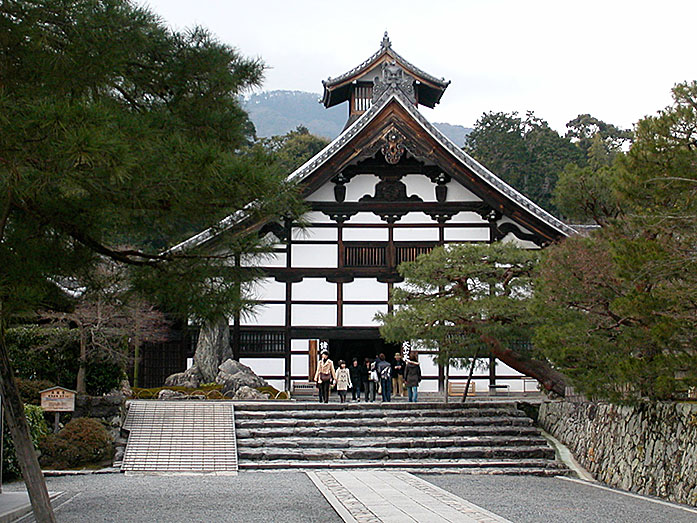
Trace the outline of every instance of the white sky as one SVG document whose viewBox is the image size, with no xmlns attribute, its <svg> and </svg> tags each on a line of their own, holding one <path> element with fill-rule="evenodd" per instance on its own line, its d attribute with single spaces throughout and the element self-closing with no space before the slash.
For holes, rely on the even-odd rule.
<svg viewBox="0 0 697 523">
<path fill-rule="evenodd" d="M 359 64 L 378 49 L 383 32 L 387 29 L 395 50 L 418 67 L 435 76 L 453 80 L 436 109 L 421 109 L 430 120 L 472 126 L 484 111 L 533 111 L 561 133 L 567 121 L 584 112 L 616 125 L 629 127 L 646 114 L 652 114 L 670 103 L 670 89 L 676 82 L 697 79 L 696 40 L 697 3 L 693 0 L 626 1 L 622 0 L 551 1 L 493 0 L 347 1 L 289 0 L 137 0 L 148 6 L 177 30 L 200 24 L 247 56 L 261 57 L 268 66 L 263 90 L 283 89 L 322 92 L 321 80 L 338 75 Z"/>
</svg>

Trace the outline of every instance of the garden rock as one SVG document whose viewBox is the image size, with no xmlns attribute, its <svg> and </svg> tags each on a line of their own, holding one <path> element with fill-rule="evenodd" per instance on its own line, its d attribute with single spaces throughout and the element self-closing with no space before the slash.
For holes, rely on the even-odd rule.
<svg viewBox="0 0 697 523">
<path fill-rule="evenodd" d="M 222 386 L 222 393 L 228 396 L 236 395 L 239 390 L 243 387 L 254 389 L 255 388 L 268 386 L 268 383 L 253 372 L 251 368 L 235 360 L 228 359 L 219 366 L 219 372 L 215 381 Z"/>
<path fill-rule="evenodd" d="M 168 389 L 163 389 L 158 393 L 157 400 L 169 400 L 182 399 L 186 397 L 186 394 L 176 391 Z"/>
<path fill-rule="evenodd" d="M 165 381 L 165 386 L 173 386 L 189 388 L 193 389 L 198 388 L 201 382 L 201 374 L 196 366 L 194 366 L 183 372 L 170 375 Z"/>
<path fill-rule="evenodd" d="M 270 395 L 266 393 L 262 393 L 255 389 L 245 385 L 241 385 L 233 397 L 234 400 L 254 400 L 263 399 L 261 400 L 269 399 Z"/>
</svg>

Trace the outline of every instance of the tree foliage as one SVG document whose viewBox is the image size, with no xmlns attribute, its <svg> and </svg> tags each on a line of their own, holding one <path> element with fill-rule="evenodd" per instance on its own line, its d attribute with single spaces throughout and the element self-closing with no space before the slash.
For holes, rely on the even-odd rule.
<svg viewBox="0 0 697 523">
<path fill-rule="evenodd" d="M 258 145 L 269 151 L 278 163 L 281 171 L 287 174 L 291 173 L 322 150 L 329 142 L 328 140 L 311 134 L 307 128 L 303 126 L 300 126 L 284 135 L 261 139 Z"/>
<path fill-rule="evenodd" d="M 584 154 L 567 138 L 562 137 L 545 122 L 529 111 L 523 119 L 515 113 L 490 112 L 483 115 L 476 123 L 473 130 L 466 138 L 465 150 L 494 173 L 546 209 L 555 211 L 552 193 L 559 174 L 567 164 L 584 165 Z"/>
<path fill-rule="evenodd" d="M 472 357 L 482 345 L 492 354 L 512 367 L 536 378 L 547 388 L 563 396 L 565 387 L 563 377 L 554 371 L 543 361 L 533 359 L 532 354 L 514 342 L 529 340 L 532 335 L 528 304 L 532 291 L 532 274 L 537 262 L 538 252 L 519 249 L 513 245 L 497 243 L 490 245 L 463 245 L 440 247 L 412 262 L 400 264 L 399 270 L 406 282 L 404 287 L 394 289 L 391 299 L 395 312 L 377 315 L 382 324 L 380 334 L 388 341 L 420 340 L 440 350 L 443 358 Z"/>
</svg>

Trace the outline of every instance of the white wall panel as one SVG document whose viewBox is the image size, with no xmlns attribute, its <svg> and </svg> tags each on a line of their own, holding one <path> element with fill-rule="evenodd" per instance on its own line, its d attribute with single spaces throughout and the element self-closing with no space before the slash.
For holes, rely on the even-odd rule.
<svg viewBox="0 0 697 523">
<path fill-rule="evenodd" d="M 291 305 L 291 321 L 294 326 L 336 326 L 337 314 L 337 305 Z"/>
<path fill-rule="evenodd" d="M 510 243 L 520 248 L 532 250 L 533 249 L 537 249 L 541 248 L 538 245 L 531 241 L 526 240 L 522 240 L 518 238 L 512 233 L 508 233 L 505 237 L 501 239 L 501 243 Z"/>
<path fill-rule="evenodd" d="M 453 216 L 446 224 L 459 223 L 480 223 L 485 224 L 488 222 L 477 213 L 472 211 L 462 211 Z"/>
<path fill-rule="evenodd" d="M 425 380 L 420 383 L 419 388 L 418 387 L 419 392 L 438 392 L 438 380 Z M 423 401 L 423 399 L 420 400 Z"/>
<path fill-rule="evenodd" d="M 377 176 L 370 174 L 362 174 L 354 177 L 351 180 L 346 186 L 346 192 L 345 201 L 350 202 L 358 201 L 362 197 L 366 195 L 374 195 L 375 186 L 379 180 Z"/>
<path fill-rule="evenodd" d="M 509 392 L 522 392 L 524 384 L 522 379 L 497 379 L 495 384 L 502 385 L 509 385 Z M 528 386 L 528 390 L 531 390 L 529 384 Z M 486 390 L 488 389 L 488 383 Z"/>
<path fill-rule="evenodd" d="M 266 254 L 248 255 L 241 256 L 240 262 L 241 266 L 248 267 L 286 267 L 286 253 L 264 253 Z"/>
<path fill-rule="evenodd" d="M 291 351 L 308 351 L 309 349 L 309 339 L 292 339 L 291 342 Z"/>
<path fill-rule="evenodd" d="M 456 181 L 452 181 L 447 184 L 448 189 L 447 194 L 446 201 L 450 202 L 453 201 L 480 201 L 482 200 L 465 187 Z"/>
<path fill-rule="evenodd" d="M 514 369 L 497 359 L 496 362 L 496 374 L 499 375 L 523 376 L 523 374 L 518 371 Z"/>
<path fill-rule="evenodd" d="M 293 301 L 299 300 L 300 301 L 312 300 L 323 301 L 336 301 L 337 297 L 337 284 L 329 282 L 323 278 L 304 278 L 301 282 L 293 283 L 291 297 Z"/>
<path fill-rule="evenodd" d="M 438 366 L 435 360 L 433 355 L 419 354 L 419 361 L 421 368 L 422 376 L 434 377 L 438 377 Z"/>
<path fill-rule="evenodd" d="M 351 282 L 343 285 L 343 301 L 387 301 L 388 297 L 388 287 L 386 283 L 382 283 L 373 278 L 357 278 Z"/>
<path fill-rule="evenodd" d="M 337 257 L 338 249 L 337 245 L 291 245 L 291 263 L 293 267 L 312 267 L 337 268 Z"/>
<path fill-rule="evenodd" d="M 461 241 L 465 242 L 470 241 L 488 241 L 490 237 L 490 232 L 489 228 L 485 228 L 446 228 L 444 232 L 444 237 L 445 241 Z"/>
<path fill-rule="evenodd" d="M 247 358 L 241 357 L 239 362 L 249 367 L 257 374 L 261 376 L 283 376 L 285 373 L 285 361 L 283 357 L 273 358 L 265 358 L 251 357 Z"/>
<path fill-rule="evenodd" d="M 342 231 L 342 239 L 345 241 L 388 241 L 388 228 L 361 228 L 345 227 Z"/>
<path fill-rule="evenodd" d="M 261 278 L 250 285 L 250 297 L 255 300 L 266 301 L 285 300 L 285 283 L 276 281 L 274 278 Z"/>
<path fill-rule="evenodd" d="M 311 211 L 304 214 L 303 218 L 306 223 L 336 223 L 330 219 L 327 215 L 322 212 L 318 211 Z"/>
<path fill-rule="evenodd" d="M 435 227 L 413 228 L 394 228 L 393 235 L 394 241 L 439 241 L 439 233 L 438 228 L 434 226 Z"/>
<path fill-rule="evenodd" d="M 421 212 L 408 212 L 405 216 L 401 217 L 397 224 L 409 224 L 413 223 L 426 224 L 433 224 L 438 223 L 425 213 Z"/>
<path fill-rule="evenodd" d="M 334 184 L 330 182 L 323 185 L 304 199 L 308 201 L 319 202 L 319 201 L 326 202 L 335 202 L 334 188 Z"/>
<path fill-rule="evenodd" d="M 355 223 L 366 224 L 383 224 L 387 223 L 378 216 L 371 212 L 360 212 L 350 218 L 346 223 L 357 224 Z"/>
<path fill-rule="evenodd" d="M 436 202 L 435 193 L 435 184 L 426 176 L 417 174 L 405 175 L 401 180 L 407 186 L 407 196 L 416 195 L 420 197 L 425 202 Z"/>
<path fill-rule="evenodd" d="M 303 228 L 294 227 L 292 231 L 292 240 L 313 241 L 337 241 L 337 228 L 321 227 L 309 227 Z"/>
<path fill-rule="evenodd" d="M 309 371 L 309 355 L 291 355 L 291 376 L 307 376 Z"/>
<path fill-rule="evenodd" d="M 280 326 L 285 325 L 285 305 L 281 304 L 270 304 L 266 305 L 262 304 L 254 307 L 252 313 L 242 315 L 239 325 Z"/>
<path fill-rule="evenodd" d="M 343 305 L 343 326 L 377 326 L 381 324 L 374 319 L 375 314 L 379 312 L 383 313 L 387 312 L 387 305 Z"/>
<path fill-rule="evenodd" d="M 285 390 L 285 380 L 281 379 L 268 379 L 267 382 L 268 382 L 270 386 L 274 387 L 276 390 L 283 391 Z"/>
</svg>

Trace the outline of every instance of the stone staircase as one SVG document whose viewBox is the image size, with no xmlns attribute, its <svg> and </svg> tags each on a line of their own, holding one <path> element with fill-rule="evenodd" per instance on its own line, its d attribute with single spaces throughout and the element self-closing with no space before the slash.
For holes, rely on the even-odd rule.
<svg viewBox="0 0 697 523">
<path fill-rule="evenodd" d="M 435 403 L 335 404 L 267 402 L 263 403 L 235 403 L 235 418 L 240 469 L 278 469 L 289 468 L 308 469 L 331 468 L 396 468 L 414 471 L 427 471 L 451 469 L 474 474 L 520 474 L 555 475 L 567 473 L 566 469 L 555 460 L 555 453 L 529 418 L 511 402 L 478 401 L 466 405 Z"/>
</svg>

